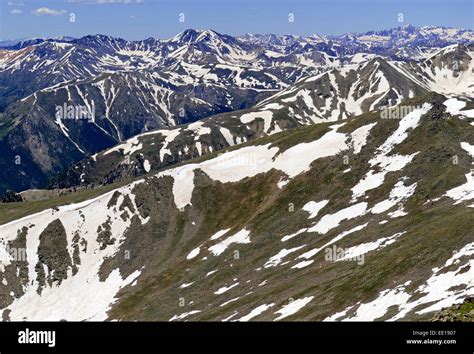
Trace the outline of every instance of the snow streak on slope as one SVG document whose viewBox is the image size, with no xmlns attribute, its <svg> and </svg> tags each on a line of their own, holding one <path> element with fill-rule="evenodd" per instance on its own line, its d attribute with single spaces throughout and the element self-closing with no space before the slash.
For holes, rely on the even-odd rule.
<svg viewBox="0 0 474 354">
<path fill-rule="evenodd" d="M 422 107 L 412 111 L 400 121 L 398 129 L 377 149 L 377 154 L 368 162 L 372 168 L 360 182 L 352 188 L 353 196 L 353 201 L 364 195 L 366 191 L 373 189 L 379 186 L 384 182 L 385 176 L 388 172 L 397 171 L 401 169 L 405 166 L 412 160 L 416 153 L 407 156 L 395 154 L 389 155 L 395 146 L 403 142 L 407 137 L 409 132 L 417 126 L 422 115 L 427 113 L 431 109 L 431 105 L 425 103 Z M 381 171 L 377 172 L 374 167 L 376 167 Z"/>
<path fill-rule="evenodd" d="M 474 294 L 474 279 L 470 271 L 463 271 L 463 269 L 473 269 L 474 265 L 474 243 L 469 243 L 458 251 L 439 268 L 434 268 L 431 275 L 424 284 L 418 286 L 415 290 L 408 293 L 405 289 L 412 283 L 409 281 L 392 289 L 387 289 L 381 292 L 376 299 L 367 303 L 357 304 L 346 309 L 327 318 L 326 321 L 342 320 L 351 321 L 371 321 L 379 319 L 386 314 L 391 307 L 396 306 L 399 310 L 387 320 L 391 321 L 401 319 L 409 313 L 413 311 L 418 314 L 422 314 L 438 310 L 460 302 L 466 297 Z M 347 312 L 356 310 L 354 315 L 347 316 Z"/>
<path fill-rule="evenodd" d="M 281 320 L 296 313 L 313 300 L 314 296 L 309 296 L 311 297 L 307 297 L 300 299 L 295 300 L 284 306 L 279 310 L 275 313 L 281 314 L 274 320 L 276 321 Z"/>
<path fill-rule="evenodd" d="M 450 98 L 443 103 L 446 107 L 446 111 L 452 115 L 460 115 L 471 118 L 474 118 L 474 109 L 468 110 L 462 110 L 466 105 L 465 101 L 458 100 L 457 98 Z"/>
<path fill-rule="evenodd" d="M 474 199 L 474 145 L 470 145 L 469 143 L 465 142 L 461 142 L 461 147 L 470 154 L 471 157 L 473 158 L 472 167 L 469 173 L 465 174 L 467 182 L 446 192 L 446 195 L 452 199 L 456 200 L 455 204 L 458 204 L 462 202 Z"/>
<path fill-rule="evenodd" d="M 14 300 L 12 304 L 5 308 L 10 319 L 15 321 L 30 320 L 49 320 L 53 321 L 66 320 L 74 321 L 91 320 L 105 320 L 107 316 L 107 311 L 112 303 L 117 292 L 125 286 L 131 283 L 140 275 L 141 271 L 137 270 L 124 279 L 118 269 L 113 269 L 106 279 L 99 279 L 100 268 L 105 259 L 114 256 L 124 239 L 124 235 L 130 224 L 132 215 L 138 215 L 142 222 L 147 222 L 127 206 L 125 210 L 131 217 L 123 218 L 118 216 L 118 205 L 112 213 L 107 205 L 113 193 L 109 192 L 95 199 L 77 204 L 60 207 L 58 211 L 49 209 L 37 214 L 0 226 L 0 242 L 5 245 L 17 237 L 17 231 L 27 224 L 26 248 L 28 252 L 28 276 L 29 282 L 23 287 L 24 295 Z M 67 277 L 62 282 L 42 285 L 37 282 L 38 265 L 44 267 L 39 258 L 40 236 L 47 226 L 58 219 L 66 231 L 67 249 L 70 257 L 73 258 L 75 238 L 81 240 L 81 249 L 78 254 L 80 261 L 77 272 L 73 274 L 72 267 L 67 268 Z M 97 226 L 108 223 L 115 242 L 104 247 L 97 238 Z M 116 204 L 122 203 L 126 197 L 130 199 L 135 210 L 134 197 L 131 191 L 133 184 L 116 190 L 121 194 Z M 3 260 L 4 267 L 10 263 Z"/>
<path fill-rule="evenodd" d="M 232 244 L 236 243 L 243 244 L 250 243 L 250 239 L 249 236 L 250 232 L 247 230 L 242 230 L 237 233 L 216 244 L 209 248 L 209 251 L 216 256 L 220 255 L 221 254 Z"/>
<path fill-rule="evenodd" d="M 344 255 L 342 258 L 335 260 L 338 261 L 343 261 L 349 259 L 353 259 L 359 257 L 359 256 L 375 250 L 378 250 L 394 243 L 395 243 L 398 238 L 406 232 L 401 232 L 395 234 L 391 236 L 381 238 L 373 242 L 365 243 L 355 246 L 349 248 L 345 250 Z"/>
<path fill-rule="evenodd" d="M 274 306 L 274 305 L 272 302 L 271 304 L 267 304 L 261 305 L 254 309 L 248 314 L 237 320 L 243 322 L 244 322 L 248 321 L 261 314 L 270 308 Z"/>
<path fill-rule="evenodd" d="M 311 201 L 304 205 L 302 209 L 310 213 L 309 219 L 315 218 L 318 214 L 320 210 L 324 208 L 324 206 L 326 206 L 329 201 L 330 200 L 322 200 L 324 201 L 317 202 Z"/>
<path fill-rule="evenodd" d="M 378 203 L 371 209 L 371 213 L 382 213 L 388 210 L 399 203 L 403 200 L 410 197 L 414 193 L 416 186 L 416 182 L 409 186 L 404 186 L 404 178 L 396 183 L 393 189 L 391 190 L 389 198 Z"/>
</svg>

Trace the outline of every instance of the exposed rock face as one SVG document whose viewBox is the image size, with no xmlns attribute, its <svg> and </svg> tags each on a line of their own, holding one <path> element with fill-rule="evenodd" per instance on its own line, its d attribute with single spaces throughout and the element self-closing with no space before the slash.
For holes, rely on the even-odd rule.
<svg viewBox="0 0 474 354">
<path fill-rule="evenodd" d="M 39 238 L 40 242 L 38 248 L 38 262 L 36 266 L 38 270 L 38 279 L 42 285 L 46 281 L 50 287 L 54 283 L 60 285 L 62 281 L 68 277 L 68 270 L 72 265 L 72 261 L 68 249 L 68 242 L 66 232 L 63 225 L 59 219 L 57 219 L 50 223 L 41 234 Z"/>
</svg>

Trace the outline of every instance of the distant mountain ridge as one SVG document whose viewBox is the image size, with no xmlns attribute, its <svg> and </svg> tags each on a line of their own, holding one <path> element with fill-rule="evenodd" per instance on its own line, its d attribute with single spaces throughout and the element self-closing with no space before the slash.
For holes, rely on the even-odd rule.
<svg viewBox="0 0 474 354">
<path fill-rule="evenodd" d="M 99 185 L 130 178 L 198 157 L 258 138 L 301 126 L 341 120 L 349 117 L 376 110 L 382 111 L 395 106 L 408 99 L 423 95 L 429 92 L 452 93 L 469 100 L 474 96 L 474 46 L 457 45 L 444 48 L 432 57 L 416 63 L 409 63 L 386 60 L 380 57 L 368 57 L 362 62 L 358 61 L 303 79 L 249 109 L 215 115 L 192 124 L 162 130 L 150 131 L 136 136 L 112 148 L 101 152 L 72 166 L 54 179 L 53 186 L 60 188 L 92 184 Z M 457 69 L 453 68 L 454 58 L 459 58 Z"/>
<path fill-rule="evenodd" d="M 315 77 L 334 70 L 347 71 L 342 67 L 362 66 L 378 57 L 393 64 L 391 68 L 381 64 L 398 79 L 390 82 L 399 88 L 388 93 L 393 103 L 425 91 L 439 91 L 445 76 L 451 77 L 450 71 L 464 73 L 463 83 L 469 80 L 467 67 L 472 63 L 470 53 L 456 59 L 462 64 L 460 68 L 445 67 L 446 72 L 429 72 L 427 59 L 433 56 L 449 43 L 461 44 L 472 40 L 474 31 L 437 28 L 418 28 L 407 26 L 385 31 L 333 37 L 318 36 L 306 37 L 267 35 L 233 37 L 210 30 L 186 30 L 167 40 L 148 39 L 141 41 L 129 41 L 102 35 L 93 35 L 77 38 L 36 39 L 32 42 L 24 41 L 15 48 L 0 49 L 0 143 L 3 153 L 0 161 L 8 167 L 0 175 L 0 191 L 45 187 L 49 179 L 69 165 L 140 134 L 157 129 L 166 129 L 183 124 L 189 124 L 210 116 L 255 107 L 260 102 L 299 83 L 304 78 Z M 382 99 L 373 107 L 361 105 L 361 101 L 349 107 L 358 88 L 354 86 L 349 100 L 342 106 L 335 101 L 322 112 L 320 106 L 302 108 L 301 114 L 311 121 L 328 118 L 328 109 L 341 118 L 360 113 L 383 103 Z M 86 120 L 56 119 L 57 108 L 63 106 L 86 111 L 95 118 Z M 367 88 L 376 91 L 361 94 L 375 97 L 378 86 L 382 92 L 381 84 L 386 78 L 371 76 L 373 80 L 382 80 L 362 84 Z M 358 77 L 341 77 L 340 93 L 348 99 L 344 86 L 353 84 Z M 470 89 L 469 85 L 454 85 L 455 93 L 465 95 Z M 411 92 L 394 83 L 401 81 L 410 82 Z M 331 91 L 323 91 L 317 101 L 322 102 Z M 332 82 L 326 82 L 324 87 L 334 86 Z M 21 164 L 11 163 L 21 157 Z M 394 75 L 395 69 L 401 74 Z"/>
<path fill-rule="evenodd" d="M 391 43 L 395 45 L 409 44 L 414 45 L 425 45 L 438 46 L 442 44 L 435 41 L 444 41 L 443 45 L 447 45 L 455 43 L 468 43 L 474 41 L 474 30 L 470 29 L 462 29 L 439 26 L 423 26 L 419 27 L 410 24 L 384 30 L 374 30 L 356 33 L 348 33 L 337 35 L 331 35 L 315 34 L 308 36 L 299 35 L 255 34 L 249 33 L 234 36 L 228 35 L 220 35 L 229 38 L 244 42 L 277 45 L 281 46 L 301 42 L 316 43 L 321 42 L 354 40 L 352 41 L 379 43 Z M 191 43 L 198 39 L 202 39 L 207 35 L 218 32 L 211 30 L 204 30 L 188 29 L 168 39 L 161 39 L 150 37 L 143 40 L 122 40 L 130 43 L 151 42 L 164 43 L 178 41 Z M 70 42 L 79 41 L 83 38 L 94 37 L 89 35 L 81 38 L 77 38 L 64 36 L 47 38 L 37 38 L 2 41 L 0 41 L 0 48 L 19 49 L 32 45 L 47 41 Z M 100 35 L 96 35 L 107 37 L 114 38 L 112 36 Z"/>
</svg>

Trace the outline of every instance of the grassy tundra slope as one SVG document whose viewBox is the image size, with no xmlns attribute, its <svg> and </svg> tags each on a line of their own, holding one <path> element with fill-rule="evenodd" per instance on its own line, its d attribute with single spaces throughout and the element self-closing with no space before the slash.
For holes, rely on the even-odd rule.
<svg viewBox="0 0 474 354">
<path fill-rule="evenodd" d="M 0 311 L 4 320 L 282 320 L 428 320 L 440 309 L 463 302 L 473 291 L 474 214 L 473 175 L 474 142 L 473 111 L 467 110 L 464 102 L 433 94 L 403 102 L 414 109 L 402 119 L 382 119 L 380 112 L 371 112 L 343 121 L 300 127 L 261 138 L 186 162 L 123 184 L 66 196 L 61 200 L 11 205 L 15 210 L 0 228 L 0 242 L 11 249 L 26 249 L 26 263 L 1 253 Z M 71 204 L 48 208 L 66 202 Z"/>
</svg>

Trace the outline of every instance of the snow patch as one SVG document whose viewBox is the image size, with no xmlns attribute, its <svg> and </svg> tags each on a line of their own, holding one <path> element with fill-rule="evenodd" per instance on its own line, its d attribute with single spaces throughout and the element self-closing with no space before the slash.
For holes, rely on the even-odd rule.
<svg viewBox="0 0 474 354">
<path fill-rule="evenodd" d="M 316 217 L 320 210 L 326 206 L 329 201 L 330 200 L 322 200 L 324 201 L 317 202 L 311 201 L 305 204 L 302 209 L 307 212 L 311 214 L 310 215 L 307 219 L 312 219 Z"/>
<path fill-rule="evenodd" d="M 254 309 L 248 314 L 244 316 L 237 320 L 243 322 L 248 321 L 253 318 L 261 314 L 270 308 L 274 306 L 274 304 L 272 303 L 270 304 L 265 304 L 261 305 Z"/>
<path fill-rule="evenodd" d="M 210 247 L 209 250 L 212 253 L 216 256 L 218 256 L 224 252 L 230 245 L 235 243 L 240 244 L 246 244 L 250 243 L 250 231 L 244 229 L 229 237 L 217 244 Z"/>
<path fill-rule="evenodd" d="M 280 310 L 276 311 L 275 314 L 279 314 L 281 315 L 274 320 L 277 321 L 283 319 L 296 313 L 299 311 L 309 303 L 313 300 L 314 296 L 309 296 L 311 297 L 307 297 L 300 299 L 299 299 L 292 301 L 288 304 L 283 306 Z"/>
</svg>

